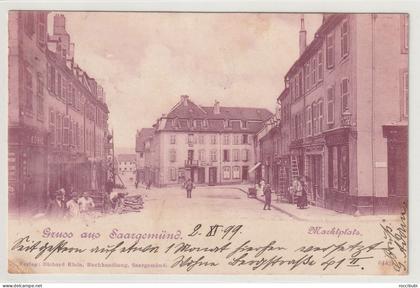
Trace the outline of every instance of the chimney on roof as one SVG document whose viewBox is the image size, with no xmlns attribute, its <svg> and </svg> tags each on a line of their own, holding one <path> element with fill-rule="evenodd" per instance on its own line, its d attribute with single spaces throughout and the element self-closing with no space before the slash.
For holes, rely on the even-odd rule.
<svg viewBox="0 0 420 288">
<path fill-rule="evenodd" d="M 220 102 L 216 100 L 215 100 L 213 112 L 215 114 L 220 114 Z"/>
<path fill-rule="evenodd" d="M 56 35 L 64 34 L 66 33 L 65 24 L 65 16 L 62 14 L 56 14 L 55 16 L 54 14 L 53 27 L 53 34 Z"/>
<path fill-rule="evenodd" d="M 306 35 L 307 33 L 305 29 L 304 20 L 304 16 L 305 15 L 301 14 L 300 21 L 301 26 L 299 34 L 299 46 L 300 54 L 301 56 L 306 48 Z"/>
<path fill-rule="evenodd" d="M 183 105 L 184 106 L 188 106 L 188 102 L 189 96 L 187 95 L 181 95 L 181 101 Z"/>
</svg>

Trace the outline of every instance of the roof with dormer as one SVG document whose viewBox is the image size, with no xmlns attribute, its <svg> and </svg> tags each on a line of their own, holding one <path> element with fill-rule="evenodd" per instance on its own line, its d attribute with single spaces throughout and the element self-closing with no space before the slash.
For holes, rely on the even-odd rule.
<svg viewBox="0 0 420 288">
<path fill-rule="evenodd" d="M 152 136 L 155 130 L 154 128 L 142 128 L 141 130 L 137 132 L 136 138 L 136 142 L 135 151 L 138 152 L 144 152 L 145 150 L 145 144 L 146 140 Z"/>
<path fill-rule="evenodd" d="M 221 132 L 244 132 L 255 133 L 262 128 L 264 121 L 268 120 L 273 114 L 269 110 L 264 108 L 238 107 L 232 107 L 220 106 L 218 102 L 212 107 L 198 105 L 191 101 L 188 96 L 181 96 L 181 100 L 170 110 L 168 114 L 159 119 L 163 123 L 159 128 L 160 131 L 184 131 Z"/>
</svg>

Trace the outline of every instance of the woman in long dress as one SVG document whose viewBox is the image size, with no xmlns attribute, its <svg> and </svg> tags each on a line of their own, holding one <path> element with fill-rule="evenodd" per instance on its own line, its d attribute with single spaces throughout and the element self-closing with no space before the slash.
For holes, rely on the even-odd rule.
<svg viewBox="0 0 420 288">
<path fill-rule="evenodd" d="M 307 205 L 307 186 L 304 177 L 302 177 L 299 179 L 301 190 L 300 197 L 299 195 L 297 206 L 301 209 L 305 208 Z"/>
</svg>

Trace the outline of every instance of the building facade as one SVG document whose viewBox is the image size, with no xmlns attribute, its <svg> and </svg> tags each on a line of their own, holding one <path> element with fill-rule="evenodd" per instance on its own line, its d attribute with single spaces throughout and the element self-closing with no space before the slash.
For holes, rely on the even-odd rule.
<svg viewBox="0 0 420 288">
<path fill-rule="evenodd" d="M 306 47 L 306 33 L 302 19 L 300 38 L 301 55 L 285 75 L 285 89 L 278 99 L 282 106 L 282 118 L 280 143 L 281 157 L 286 160 L 295 159 L 300 175 L 305 175 L 309 185 L 309 200 L 315 205 L 351 214 L 393 213 L 401 208 L 401 202 L 407 200 L 407 178 L 408 76 L 408 15 L 398 14 L 326 14 L 312 42 Z"/>
<path fill-rule="evenodd" d="M 74 62 L 74 44 L 70 42 L 70 37 L 65 28 L 65 19 L 63 15 L 54 15 L 52 35 L 47 32 L 48 12 L 11 11 L 9 15 L 9 165 L 9 206 L 12 211 L 36 213 L 43 210 L 51 193 L 61 188 L 78 191 L 102 191 L 104 182 L 102 163 L 106 157 L 105 146 L 108 140 L 108 130 L 107 121 L 109 112 L 105 100 L 105 94 L 101 86 Z"/>
<path fill-rule="evenodd" d="M 161 186 L 183 183 L 188 178 L 192 179 L 194 183 L 211 185 L 233 183 L 248 182 L 252 176 L 248 173 L 249 169 L 255 165 L 255 135 L 262 127 L 264 122 L 272 116 L 271 112 L 265 109 L 232 107 L 222 107 L 217 101 L 213 107 L 206 107 L 197 105 L 190 100 L 188 96 L 182 95 L 178 104 L 171 109 L 168 114 L 162 115 L 155 124 L 153 136 L 148 138 L 144 143 L 145 155 L 145 173 L 146 181 L 150 181 L 156 185 Z"/>
<path fill-rule="evenodd" d="M 135 143 L 136 158 L 137 174 L 137 178 L 140 183 L 146 183 L 146 142 L 153 136 L 154 132 L 154 128 L 144 128 L 139 131 L 137 131 Z M 148 143 L 148 151 L 150 151 L 150 143 Z"/>
<path fill-rule="evenodd" d="M 118 172 L 121 174 L 128 174 L 135 175 L 136 171 L 137 171 L 136 160 L 136 154 L 119 154 L 118 156 L 117 154 L 118 168 Z"/>
</svg>

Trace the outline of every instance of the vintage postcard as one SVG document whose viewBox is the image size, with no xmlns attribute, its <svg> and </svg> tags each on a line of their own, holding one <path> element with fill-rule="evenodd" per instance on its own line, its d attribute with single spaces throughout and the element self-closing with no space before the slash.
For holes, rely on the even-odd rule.
<svg viewBox="0 0 420 288">
<path fill-rule="evenodd" d="M 72 274 L 305 275 L 407 275 L 409 270 L 408 235 L 408 207 L 409 13 L 348 14 L 326 13 L 230 13 L 9 10 L 8 15 L 8 274 Z"/>
</svg>

